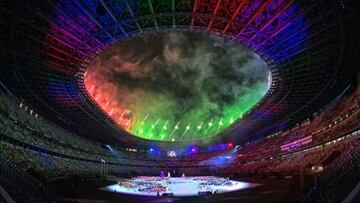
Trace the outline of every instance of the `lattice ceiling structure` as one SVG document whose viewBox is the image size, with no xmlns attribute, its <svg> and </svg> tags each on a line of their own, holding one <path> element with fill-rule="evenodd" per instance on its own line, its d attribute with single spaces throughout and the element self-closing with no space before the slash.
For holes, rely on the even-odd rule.
<svg viewBox="0 0 360 203">
<path fill-rule="evenodd" d="M 359 69 L 359 23 L 354 23 L 360 21 L 359 5 L 357 1 L 322 0 L 318 1 L 302 0 L 165 0 L 28 0 L 22 1 L 7 1 L 0 7 L 2 32 L 1 37 L 1 82 L 18 98 L 22 99 L 44 117 L 79 134 L 104 142 L 110 142 L 148 144 L 143 140 L 130 136 L 116 125 L 109 115 L 100 108 L 89 95 L 83 83 L 84 74 L 90 61 L 103 50 L 120 40 L 162 32 L 177 31 L 203 32 L 208 34 L 229 38 L 250 48 L 264 59 L 272 71 L 272 85 L 266 95 L 231 128 L 213 142 L 232 139 L 240 143 L 256 135 L 264 135 L 286 127 L 306 118 L 332 100 L 348 87 L 353 77 Z"/>
</svg>

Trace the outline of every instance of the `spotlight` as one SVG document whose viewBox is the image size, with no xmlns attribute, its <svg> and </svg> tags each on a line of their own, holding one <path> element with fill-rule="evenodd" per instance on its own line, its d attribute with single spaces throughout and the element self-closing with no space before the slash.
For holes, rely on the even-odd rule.
<svg viewBox="0 0 360 203">
<path fill-rule="evenodd" d="M 149 151 L 152 152 L 155 150 L 152 148 L 150 148 Z"/>
<path fill-rule="evenodd" d="M 238 150 L 242 149 L 242 146 L 238 145 L 234 147 L 236 148 L 234 149 Z"/>
<path fill-rule="evenodd" d="M 198 147 L 194 145 L 191 146 L 190 145 L 187 151 L 188 151 L 188 154 L 194 154 L 198 152 Z"/>
<path fill-rule="evenodd" d="M 228 148 L 232 148 L 233 147 L 233 143 L 230 142 L 227 144 Z"/>
</svg>

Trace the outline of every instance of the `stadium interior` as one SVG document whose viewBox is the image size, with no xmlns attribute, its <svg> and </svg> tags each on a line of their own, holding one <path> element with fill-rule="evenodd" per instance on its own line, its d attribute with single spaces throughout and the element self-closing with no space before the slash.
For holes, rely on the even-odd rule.
<svg viewBox="0 0 360 203">
<path fill-rule="evenodd" d="M 3 0 L 0 6 L 0 202 L 51 203 L 178 202 L 267 202 L 271 203 L 290 202 L 308 203 L 335 202 L 353 203 L 360 202 L 360 1 L 356 0 Z"/>
</svg>

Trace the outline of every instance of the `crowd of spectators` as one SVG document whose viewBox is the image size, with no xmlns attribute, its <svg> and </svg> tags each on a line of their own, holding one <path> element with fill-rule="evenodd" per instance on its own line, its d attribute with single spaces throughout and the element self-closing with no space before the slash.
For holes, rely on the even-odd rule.
<svg viewBox="0 0 360 203">
<path fill-rule="evenodd" d="M 326 170 L 321 174 L 319 176 L 319 185 L 315 188 L 317 189 L 311 188 L 309 193 L 306 197 L 303 202 L 340 202 L 344 200 L 349 194 L 354 187 L 359 183 L 360 177 L 360 139 L 356 139 L 348 146 L 338 158 L 328 165 Z"/>
<path fill-rule="evenodd" d="M 14 201 L 19 202 L 23 202 L 36 203 L 42 200 L 46 200 L 46 194 L 43 194 L 44 192 L 42 183 L 37 180 L 27 173 L 23 171 L 18 169 L 15 165 L 12 160 L 6 157 L 0 153 L 0 182 L 2 186 L 8 189 L 7 191 L 13 199 Z M 1 202 L 7 202 L 7 200 L 0 198 Z"/>
<path fill-rule="evenodd" d="M 105 169 L 107 174 L 120 174 L 128 176 L 145 174 L 152 175 L 157 175 L 163 170 L 176 169 L 191 175 L 201 175 L 204 170 L 215 170 L 220 169 L 221 173 L 249 173 L 253 174 L 266 173 L 289 173 L 298 171 L 302 168 L 309 169 L 312 165 L 321 164 L 329 165 L 339 159 L 335 158 L 348 152 L 349 146 L 353 146 L 353 142 L 357 142 L 360 116 L 360 102 L 359 98 L 360 88 L 358 87 L 354 93 L 341 99 L 339 103 L 327 110 L 318 114 L 313 120 L 307 121 L 305 125 L 297 126 L 289 132 L 280 133 L 276 136 L 271 136 L 252 144 L 247 145 L 231 154 L 229 159 L 225 156 L 229 151 L 205 153 L 200 153 L 196 155 L 171 159 L 158 157 L 154 158 L 135 153 L 118 150 L 116 154 L 103 147 L 98 143 L 74 134 L 47 121 L 33 111 L 22 101 L 16 102 L 0 92 L 0 154 L 10 158 L 22 169 L 35 171 L 37 175 L 46 178 L 66 175 L 81 174 L 101 174 Z M 285 152 L 280 151 L 280 145 L 310 135 L 314 138 L 310 144 L 293 151 Z M 224 161 L 219 162 L 218 157 L 225 157 Z M 353 136 L 347 137 L 354 130 Z M 219 163 L 223 165 L 219 168 Z M 206 160 L 215 160 L 209 162 Z"/>
<path fill-rule="evenodd" d="M 304 138 L 308 136 L 312 136 L 312 142 L 300 147 L 300 149 L 305 147 L 322 143 L 333 139 L 350 132 L 360 127 L 360 84 L 352 94 L 344 96 L 337 104 L 329 107 L 322 112 L 316 114 L 316 116 L 311 120 L 307 120 L 300 125 L 297 125 L 288 130 L 284 130 L 283 132 L 275 133 L 277 136 L 269 136 L 266 138 L 243 147 L 238 153 L 240 153 L 242 160 L 255 160 L 281 153 L 280 146 Z"/>
</svg>

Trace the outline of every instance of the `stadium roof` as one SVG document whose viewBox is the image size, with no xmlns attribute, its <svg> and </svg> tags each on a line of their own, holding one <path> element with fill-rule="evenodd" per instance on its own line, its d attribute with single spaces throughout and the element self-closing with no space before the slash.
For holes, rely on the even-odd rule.
<svg viewBox="0 0 360 203">
<path fill-rule="evenodd" d="M 315 112 L 331 101 L 348 87 L 359 68 L 360 43 L 358 37 L 360 33 L 359 25 L 352 22 L 360 20 L 357 1 L 322 0 L 318 1 L 256 0 L 209 0 L 162 0 L 135 1 L 127 0 L 82 0 L 78 1 L 66 0 L 29 0 L 27 1 L 10 1 L 0 8 L 2 29 L 1 38 L 1 73 L 0 78 L 7 88 L 46 118 L 70 130 L 103 142 L 110 142 L 147 144 L 147 141 L 129 136 L 127 132 L 117 127 L 109 116 L 91 98 L 83 84 L 84 74 L 90 61 L 103 50 L 120 40 L 162 32 L 178 31 L 202 32 L 212 35 L 227 37 L 248 47 L 257 53 L 266 61 L 272 72 L 272 86 L 263 99 L 258 103 L 229 131 L 215 141 L 233 139 L 239 144 L 255 135 L 263 135 L 294 124 Z"/>
</svg>

